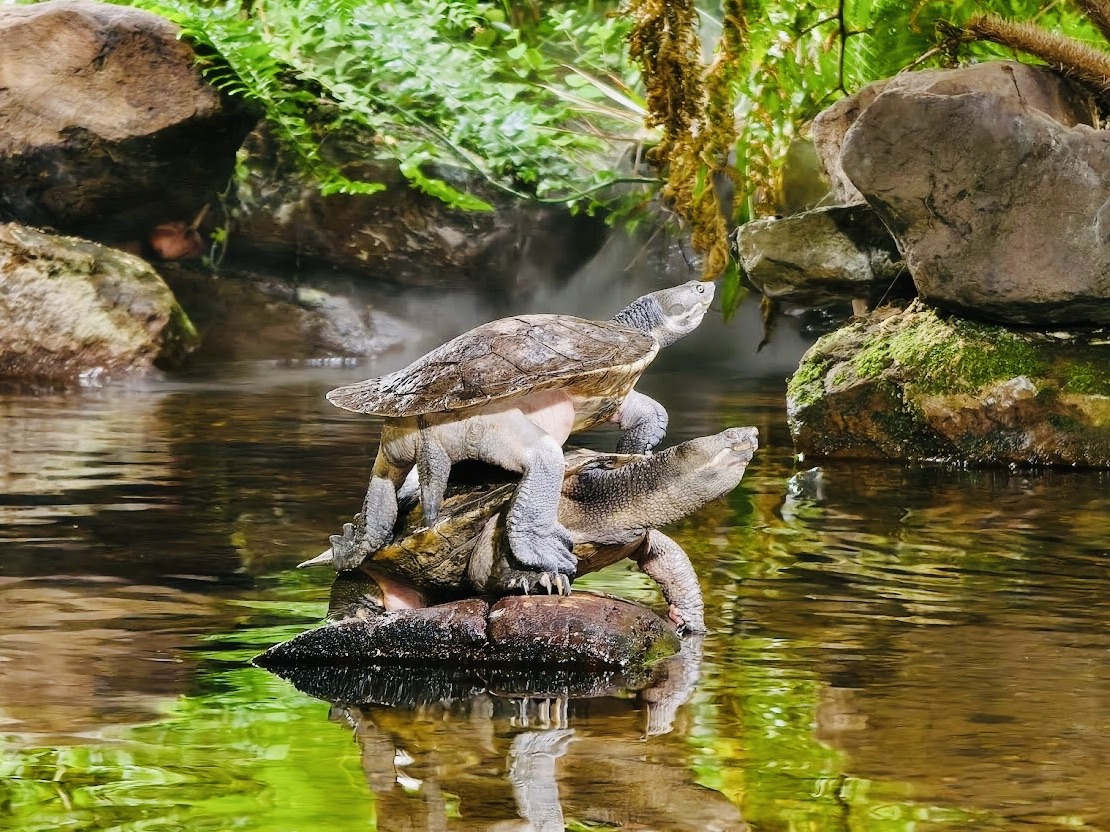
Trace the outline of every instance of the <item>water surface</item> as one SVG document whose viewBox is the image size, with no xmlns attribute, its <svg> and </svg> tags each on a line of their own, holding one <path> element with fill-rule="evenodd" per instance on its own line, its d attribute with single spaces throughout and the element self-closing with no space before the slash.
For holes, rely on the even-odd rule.
<svg viewBox="0 0 1110 832">
<path fill-rule="evenodd" d="M 1097 471 L 972 471 L 942 466 L 797 462 L 785 426 L 784 377 L 805 341 L 785 327 L 778 352 L 754 356 L 755 320 L 748 312 L 729 327 L 718 322 L 658 360 L 640 386 L 672 411 L 671 443 L 734 425 L 758 425 L 763 444 L 739 489 L 669 531 L 691 553 L 707 595 L 709 626 L 696 686 L 665 732 L 652 733 L 650 697 L 630 694 L 529 704 L 492 695 L 424 708 L 334 707 L 249 664 L 251 655 L 318 622 L 326 606 L 328 575 L 293 571 L 358 507 L 377 437 L 374 420 L 335 410 L 321 398 L 330 387 L 404 364 L 404 353 L 361 366 L 214 365 L 161 381 L 64 392 L 7 385 L 0 393 L 0 826 L 22 830 L 526 830 L 529 809 L 556 801 L 562 820 L 532 816 L 533 828 L 684 830 L 1110 830 L 1110 643 L 1107 562 L 1110 477 Z M 662 606 L 651 582 L 620 564 L 582 583 Z M 523 766 L 547 765 L 550 777 L 523 777 Z M 583 439 L 606 448 L 614 437 L 601 431 Z"/>
</svg>

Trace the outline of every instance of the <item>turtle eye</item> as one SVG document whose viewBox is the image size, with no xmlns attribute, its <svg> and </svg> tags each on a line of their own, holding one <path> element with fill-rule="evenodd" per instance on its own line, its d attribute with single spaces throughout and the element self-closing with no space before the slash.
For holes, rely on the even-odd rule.
<svg viewBox="0 0 1110 832">
<path fill-rule="evenodd" d="M 696 289 L 699 294 L 704 294 L 705 289 L 703 284 L 700 283 L 696 285 Z"/>
</svg>

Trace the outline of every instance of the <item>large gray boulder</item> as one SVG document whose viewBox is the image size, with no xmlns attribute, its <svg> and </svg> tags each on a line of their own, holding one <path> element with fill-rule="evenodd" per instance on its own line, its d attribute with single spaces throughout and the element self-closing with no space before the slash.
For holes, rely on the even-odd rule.
<svg viewBox="0 0 1110 832">
<path fill-rule="evenodd" d="M 0 376 L 47 378 L 67 380 L 147 371 L 155 363 L 169 367 L 180 363 L 197 342 L 195 330 L 162 278 L 140 257 L 81 239 L 55 236 L 15 224 L 0 225 Z"/>
<path fill-rule="evenodd" d="M 32 5 L 0 5 L 0 220 L 14 220 L 106 242 L 146 238 L 151 229 L 162 222 L 191 220 L 201 206 L 225 186 L 234 165 L 235 153 L 255 120 L 207 84 L 198 71 L 192 49 L 178 38 L 179 29 L 163 18 L 138 9 L 83 0 L 56 0 Z"/>
<path fill-rule="evenodd" d="M 844 172 L 895 235 L 921 297 L 940 307 L 1022 325 L 1110 325 L 1110 154 L 1110 133 L 1092 128 L 1090 103 L 1052 71 L 1011 62 L 997 62 L 950 70 L 912 73 L 890 80 L 854 120 L 844 136 L 839 158 Z"/>
</svg>

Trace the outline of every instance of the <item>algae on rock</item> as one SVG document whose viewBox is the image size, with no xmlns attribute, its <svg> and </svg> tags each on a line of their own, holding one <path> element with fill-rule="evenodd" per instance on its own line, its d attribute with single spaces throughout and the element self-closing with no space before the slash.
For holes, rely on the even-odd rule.
<svg viewBox="0 0 1110 832">
<path fill-rule="evenodd" d="M 172 366 L 180 363 L 197 344 L 197 332 L 163 279 L 142 258 L 82 239 L 52 235 L 13 223 L 0 227 L 0 375 L 64 379 L 106 373 L 146 371 L 155 363 Z"/>
<path fill-rule="evenodd" d="M 1110 340 L 1089 333 L 1053 334 L 1028 333 L 943 315 L 917 300 L 904 309 L 884 309 L 820 339 L 804 356 L 788 387 L 788 416 L 797 451 L 808 456 L 904 459 L 949 459 L 974 463 L 1048 464 L 1110 466 Z"/>
</svg>

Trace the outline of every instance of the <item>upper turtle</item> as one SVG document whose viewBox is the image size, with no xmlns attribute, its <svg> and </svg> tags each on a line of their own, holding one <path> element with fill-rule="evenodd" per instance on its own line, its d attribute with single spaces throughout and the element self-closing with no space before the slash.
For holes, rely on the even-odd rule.
<svg viewBox="0 0 1110 832">
<path fill-rule="evenodd" d="M 396 418 L 418 416 L 480 406 L 494 400 L 557 387 L 592 396 L 612 395 L 621 390 L 627 391 L 659 350 L 660 344 L 651 335 L 615 321 L 596 321 L 560 314 L 530 314 L 500 319 L 467 331 L 391 374 L 334 389 L 327 394 L 328 401 L 342 409 Z"/>
</svg>

